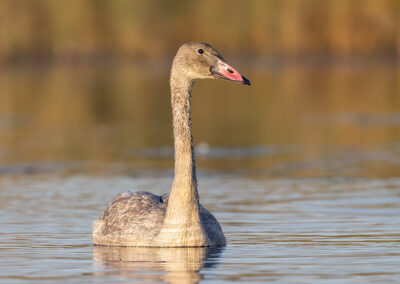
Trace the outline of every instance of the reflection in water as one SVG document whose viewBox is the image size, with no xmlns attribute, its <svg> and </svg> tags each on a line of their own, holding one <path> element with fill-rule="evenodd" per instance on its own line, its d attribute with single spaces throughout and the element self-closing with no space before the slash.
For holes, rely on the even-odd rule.
<svg viewBox="0 0 400 284">
<path fill-rule="evenodd" d="M 204 267 L 213 267 L 218 264 L 218 260 L 223 248 L 151 248 L 119 247 L 93 246 L 93 259 L 96 261 L 95 265 L 110 267 L 110 270 L 103 269 L 97 274 L 106 275 L 104 274 L 120 275 L 127 278 L 143 279 L 157 281 L 165 281 L 169 283 L 197 283 L 204 277 L 198 272 Z M 153 272 L 160 272 L 163 274 L 157 273 Z"/>
<path fill-rule="evenodd" d="M 265 170 L 281 177 L 321 177 L 332 176 L 332 166 L 336 169 L 334 175 L 347 176 L 362 176 L 397 177 L 400 170 L 400 164 L 386 156 L 398 157 L 399 153 L 400 129 L 400 102 L 398 94 L 400 89 L 400 69 L 381 66 L 370 66 L 366 68 L 351 68 L 346 66 L 305 68 L 288 67 L 275 69 L 261 66 L 247 73 L 255 80 L 245 97 L 242 88 L 221 82 L 198 82 L 194 91 L 192 101 L 193 128 L 199 168 L 225 171 L 246 169 Z M 172 142 L 170 96 L 168 81 L 169 70 L 166 66 L 146 64 L 141 65 L 102 66 L 102 67 L 81 66 L 76 68 L 61 66 L 39 69 L 14 69 L 9 72 L 0 72 L 0 156 L 3 166 L 13 166 L 26 163 L 75 161 L 84 162 L 96 170 L 98 165 L 120 163 L 131 168 L 164 169 L 173 167 L 171 147 Z M 346 156 L 349 151 L 362 157 L 356 165 L 332 163 L 330 156 Z M 299 166 L 285 171 L 287 164 L 307 165 L 314 160 L 319 166 L 311 168 Z M 27 168 L 22 172 L 47 172 L 47 169 Z M 0 173 L 19 172 L 13 168 L 1 168 Z M 383 151 L 384 155 L 368 156 L 372 152 Z"/>
</svg>

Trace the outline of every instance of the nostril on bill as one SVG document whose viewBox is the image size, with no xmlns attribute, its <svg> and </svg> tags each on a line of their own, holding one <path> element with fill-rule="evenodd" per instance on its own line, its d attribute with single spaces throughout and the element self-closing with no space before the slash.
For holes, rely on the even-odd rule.
<svg viewBox="0 0 400 284">
<path fill-rule="evenodd" d="M 227 71 L 230 73 L 234 73 L 234 71 L 228 68 Z"/>
</svg>

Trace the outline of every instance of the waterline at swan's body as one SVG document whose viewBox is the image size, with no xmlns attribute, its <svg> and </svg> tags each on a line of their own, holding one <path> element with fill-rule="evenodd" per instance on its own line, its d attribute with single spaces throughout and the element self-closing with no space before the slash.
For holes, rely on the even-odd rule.
<svg viewBox="0 0 400 284">
<path fill-rule="evenodd" d="M 199 232 L 197 226 L 191 227 L 189 223 L 181 232 L 174 230 L 173 224 L 170 226 L 173 228 L 166 232 L 164 237 L 158 235 L 162 226 L 168 204 L 169 194 L 165 194 L 162 196 L 156 195 L 146 192 L 126 192 L 117 196 L 109 205 L 103 214 L 102 218 L 96 220 L 93 225 L 93 243 L 98 245 L 125 246 L 152 246 L 159 247 L 172 246 L 176 247 L 187 246 L 224 246 L 226 242 L 220 226 L 214 216 L 200 205 L 200 217 L 204 231 Z M 203 235 L 208 238 L 198 237 Z M 183 234 L 186 238 L 181 238 Z"/>
</svg>

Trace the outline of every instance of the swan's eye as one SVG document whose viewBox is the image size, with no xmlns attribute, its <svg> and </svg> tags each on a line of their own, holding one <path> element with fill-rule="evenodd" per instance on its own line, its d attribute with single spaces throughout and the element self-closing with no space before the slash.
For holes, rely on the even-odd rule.
<svg viewBox="0 0 400 284">
<path fill-rule="evenodd" d="M 204 50 L 202 49 L 198 49 L 198 53 L 201 54 L 205 53 L 204 52 Z"/>
</svg>

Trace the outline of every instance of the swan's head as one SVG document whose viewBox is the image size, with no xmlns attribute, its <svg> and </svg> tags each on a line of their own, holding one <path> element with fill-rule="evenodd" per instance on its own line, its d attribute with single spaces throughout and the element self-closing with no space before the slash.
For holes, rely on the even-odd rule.
<svg viewBox="0 0 400 284">
<path fill-rule="evenodd" d="M 239 73 L 239 72 L 227 63 L 219 53 L 219 52 L 210 45 L 206 43 L 190 42 L 192 43 L 186 43 L 180 47 L 174 60 L 173 65 L 173 71 L 179 73 L 179 76 L 185 76 L 191 80 L 211 78 L 212 79 L 222 79 L 237 82 L 244 84 L 250 85 L 250 81 Z"/>
</svg>

